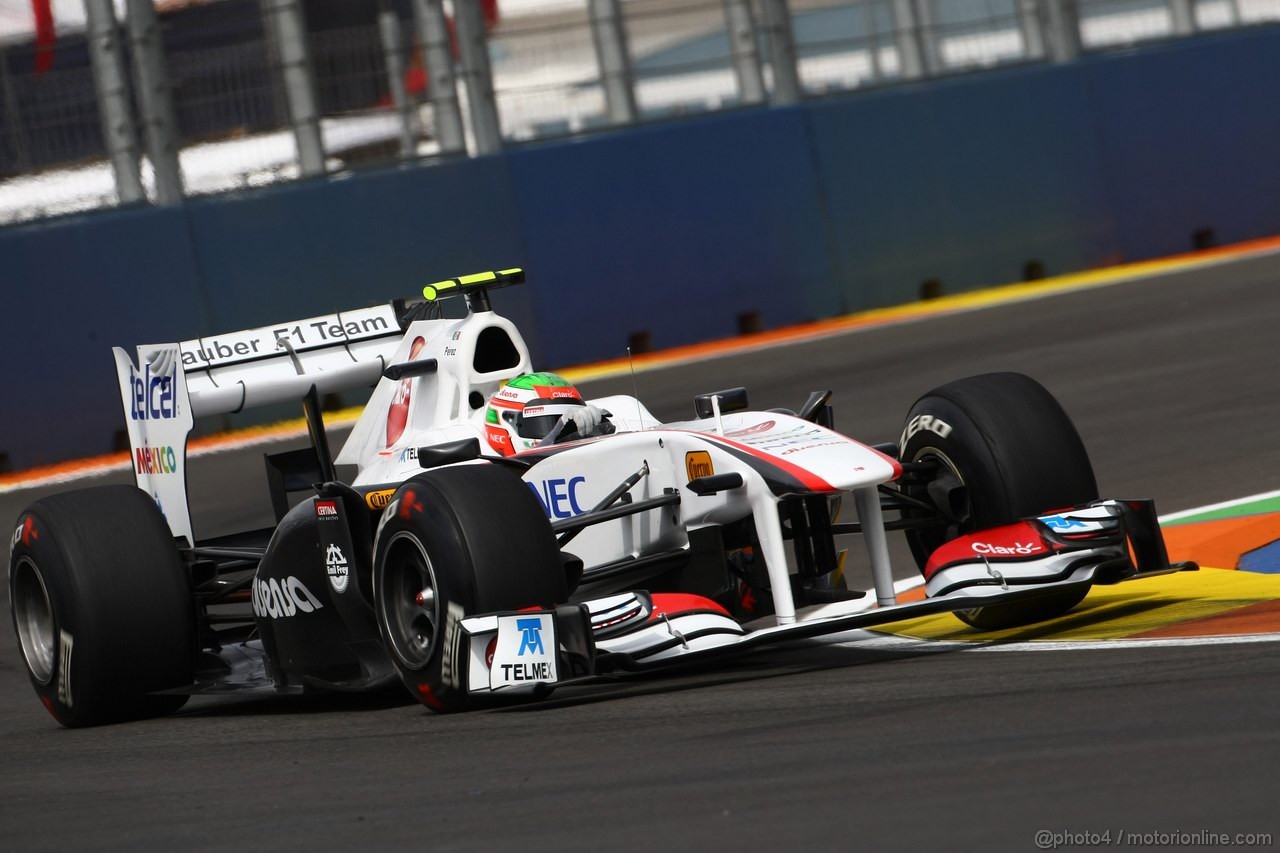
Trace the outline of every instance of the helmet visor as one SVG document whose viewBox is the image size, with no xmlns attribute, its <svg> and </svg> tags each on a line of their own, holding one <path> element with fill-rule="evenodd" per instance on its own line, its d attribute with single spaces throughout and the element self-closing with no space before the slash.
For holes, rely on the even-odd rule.
<svg viewBox="0 0 1280 853">
<path fill-rule="evenodd" d="M 559 402 L 552 404 L 526 406 L 517 421 L 517 432 L 520 437 L 527 439 L 542 439 L 552 432 L 562 416 L 582 407 L 582 403 L 564 403 Z M 570 424 L 561 432 L 570 432 L 573 428 Z"/>
</svg>

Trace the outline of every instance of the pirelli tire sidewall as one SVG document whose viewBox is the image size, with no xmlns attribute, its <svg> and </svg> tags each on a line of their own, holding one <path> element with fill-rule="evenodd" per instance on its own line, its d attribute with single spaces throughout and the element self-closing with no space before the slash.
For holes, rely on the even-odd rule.
<svg viewBox="0 0 1280 853">
<path fill-rule="evenodd" d="M 996 373 L 971 377 L 943 385 L 920 398 L 907 414 L 899 455 L 904 463 L 935 458 L 958 474 L 966 488 L 970 518 L 962 533 L 1006 524 L 1053 509 L 1085 503 L 1098 498 L 1096 481 L 1086 449 L 1072 421 L 1054 397 L 1034 379 L 1017 373 Z M 1086 593 L 1082 590 L 1019 604 L 981 608 L 957 614 L 966 623 L 988 630 L 1027 624 L 1055 616 L 1072 608 Z M 920 568 L 946 536 L 938 529 L 907 532 L 907 539 Z M 930 499 L 924 487 L 908 491 L 916 497 Z"/>
<path fill-rule="evenodd" d="M 465 646 L 460 621 L 465 616 L 533 607 L 550 607 L 568 600 L 567 581 L 553 532 L 536 496 L 518 476 L 493 464 L 454 466 L 422 473 L 401 486 L 380 519 L 374 543 L 374 600 L 377 623 L 386 650 L 407 688 L 419 701 L 436 712 L 459 712 L 477 704 L 466 688 Z M 405 608 L 411 589 L 400 582 L 415 551 L 426 556 L 437 616 L 430 649 L 418 656 L 403 631 L 404 619 L 397 619 L 397 608 Z"/>
<path fill-rule="evenodd" d="M 189 686 L 193 681 L 196 639 L 194 603 L 189 580 L 168 526 L 152 498 L 134 486 L 106 486 L 52 495 L 33 504 L 19 516 L 9 559 L 10 610 L 21 656 L 40 701 L 59 723 L 72 728 L 166 715 L 179 709 L 188 698 L 184 695 L 152 695 L 157 691 Z M 30 655 L 31 635 L 24 646 L 23 629 L 31 613 L 20 619 L 20 610 L 30 604 L 32 589 L 42 593 L 51 623 L 46 628 L 51 647 L 47 671 L 38 673 Z"/>
</svg>

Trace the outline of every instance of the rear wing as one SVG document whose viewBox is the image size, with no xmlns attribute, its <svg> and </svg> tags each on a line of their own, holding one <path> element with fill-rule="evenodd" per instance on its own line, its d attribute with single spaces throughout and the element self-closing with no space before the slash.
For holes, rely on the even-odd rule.
<svg viewBox="0 0 1280 853">
<path fill-rule="evenodd" d="M 138 346 L 136 363 L 124 349 L 113 348 L 136 483 L 157 501 L 175 536 L 194 544 L 186 486 L 186 453 L 188 437 L 195 418 L 236 412 L 268 404 L 301 400 L 314 388 L 321 394 L 376 384 L 403 336 L 395 310 L 388 305 L 326 315 L 275 325 L 175 343 Z"/>
<path fill-rule="evenodd" d="M 403 333 L 393 309 L 389 305 L 322 316 L 272 326 L 190 340 L 180 344 L 183 370 L 195 417 L 238 412 L 246 408 L 301 399 L 314 384 L 320 394 L 376 383 Z"/>
</svg>

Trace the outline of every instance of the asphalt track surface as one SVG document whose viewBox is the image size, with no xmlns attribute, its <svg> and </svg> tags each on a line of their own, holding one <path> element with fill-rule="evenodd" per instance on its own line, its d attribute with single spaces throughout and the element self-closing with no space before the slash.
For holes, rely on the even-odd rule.
<svg viewBox="0 0 1280 853">
<path fill-rule="evenodd" d="M 560 692 L 542 704 L 437 717 L 395 691 L 383 695 L 195 702 L 177 717 L 91 730 L 61 730 L 35 700 L 10 631 L 0 637 L 0 843 L 6 850 L 396 848 L 455 850 L 923 849 L 1034 850 L 1037 832 L 1269 832 L 1280 839 L 1276 768 L 1280 766 L 1280 646 L 1271 643 L 1118 650 L 906 654 L 827 646 L 771 651 L 726 667 Z M 745 384 L 755 407 L 798 406 L 809 389 L 834 389 L 838 428 L 867 441 L 893 440 L 914 397 L 947 379 L 1011 368 L 1039 377 L 1063 402 L 1090 447 L 1103 494 L 1155 497 L 1165 512 L 1274 489 L 1280 466 L 1280 398 L 1273 352 L 1280 319 L 1280 255 L 959 315 L 942 317 L 638 375 L 638 393 L 661 418 L 688 417 L 694 393 Z M 208 535 L 268 520 L 259 449 L 194 459 L 192 501 Z M 8 523 L 33 494 L 0 495 L 0 519 Z M 631 390 L 627 378 L 583 384 L 588 396 Z"/>
</svg>

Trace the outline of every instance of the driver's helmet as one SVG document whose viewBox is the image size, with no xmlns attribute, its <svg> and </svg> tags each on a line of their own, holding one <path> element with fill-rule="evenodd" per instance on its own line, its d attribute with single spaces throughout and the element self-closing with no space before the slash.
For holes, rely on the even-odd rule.
<svg viewBox="0 0 1280 853">
<path fill-rule="evenodd" d="M 485 429 L 488 442 L 499 454 L 506 456 L 535 446 L 549 435 L 564 414 L 586 404 L 577 389 L 565 379 L 553 373 L 541 372 L 518 375 L 492 396 L 485 417 Z M 562 432 L 565 439 L 580 438 L 573 431 L 573 425 L 569 424 Z"/>
</svg>

